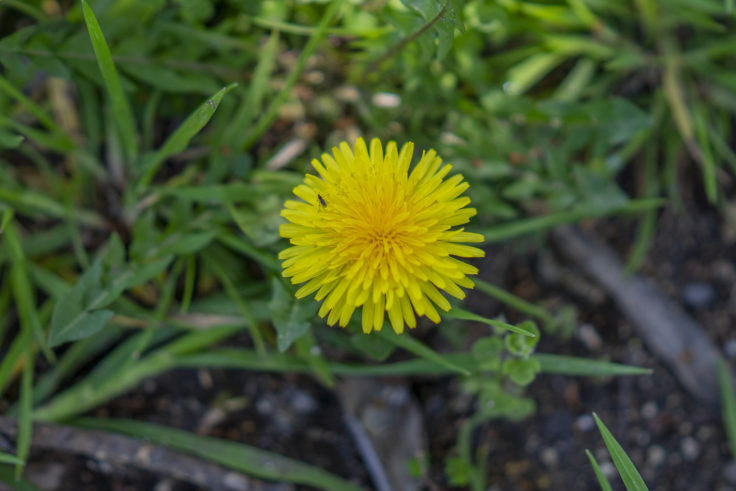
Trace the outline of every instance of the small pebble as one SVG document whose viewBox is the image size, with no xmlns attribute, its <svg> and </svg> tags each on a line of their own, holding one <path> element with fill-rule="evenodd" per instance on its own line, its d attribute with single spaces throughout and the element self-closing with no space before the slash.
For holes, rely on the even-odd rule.
<svg viewBox="0 0 736 491">
<path fill-rule="evenodd" d="M 724 347 L 726 355 L 730 358 L 736 358 L 736 339 L 731 339 L 727 341 L 726 342 Z"/>
<path fill-rule="evenodd" d="M 642 406 L 641 412 L 643 417 L 648 420 L 654 418 L 658 412 L 658 408 L 655 402 L 649 401 Z"/>
<path fill-rule="evenodd" d="M 260 414 L 265 415 L 270 414 L 273 410 L 273 403 L 267 398 L 260 398 L 256 404 L 256 409 Z"/>
<path fill-rule="evenodd" d="M 157 389 L 157 385 L 155 380 L 151 379 L 145 379 L 142 385 L 143 391 L 150 394 L 150 393 L 154 393 Z"/>
<path fill-rule="evenodd" d="M 649 432 L 645 431 L 637 431 L 635 435 L 635 439 L 638 445 L 643 447 L 647 445 L 648 445 L 651 440 L 651 436 Z"/>
<path fill-rule="evenodd" d="M 543 449 L 540 456 L 543 463 L 549 467 L 555 467 L 558 463 L 559 459 L 558 456 L 558 452 L 552 447 Z"/>
<path fill-rule="evenodd" d="M 290 401 L 294 410 L 295 411 L 303 414 L 310 413 L 317 408 L 318 404 L 312 396 L 306 392 L 301 390 L 296 390 L 291 394 Z"/>
<path fill-rule="evenodd" d="M 696 433 L 697 438 L 702 442 L 711 438 L 714 434 L 714 429 L 710 426 L 704 426 L 699 427 Z"/>
<path fill-rule="evenodd" d="M 704 308 L 712 304 L 715 298 L 715 290 L 713 286 L 706 283 L 693 282 L 685 285 L 682 289 L 681 294 L 684 304 L 688 307 L 694 309 Z"/>
<path fill-rule="evenodd" d="M 384 92 L 374 94 L 372 98 L 372 102 L 376 107 L 387 108 L 394 108 L 400 105 L 402 99 L 397 95 L 392 93 Z"/>
<path fill-rule="evenodd" d="M 166 478 L 157 483 L 154 487 L 154 491 L 170 491 L 174 489 L 175 482 L 172 479 Z"/>
<path fill-rule="evenodd" d="M 618 475 L 617 471 L 614 465 L 610 462 L 607 461 L 600 464 L 600 469 L 603 474 L 608 478 L 611 479 Z"/>
<path fill-rule="evenodd" d="M 663 463 L 665 460 L 666 455 L 665 451 L 661 446 L 657 445 L 653 445 L 647 449 L 647 461 L 650 466 L 656 467 Z"/>
<path fill-rule="evenodd" d="M 591 415 L 585 414 L 578 417 L 575 422 L 575 427 L 580 431 L 586 432 L 591 430 L 595 427 L 595 423 L 594 419 Z"/>
<path fill-rule="evenodd" d="M 251 489 L 248 479 L 241 475 L 233 472 L 228 472 L 224 477 L 223 482 L 228 489 L 234 491 L 246 491 Z"/>
<path fill-rule="evenodd" d="M 723 471 L 723 476 L 726 481 L 731 484 L 736 484 L 736 461 L 732 461 L 724 466 Z"/>
<path fill-rule="evenodd" d="M 693 437 L 687 437 L 682 440 L 680 445 L 682 454 L 685 459 L 690 461 L 694 460 L 698 457 L 700 450 L 700 444 Z"/>
<path fill-rule="evenodd" d="M 592 325 L 586 323 L 581 325 L 578 329 L 577 334 L 579 338 L 587 348 L 591 351 L 595 351 L 599 350 L 602 346 L 602 340 L 598 333 Z"/>
</svg>

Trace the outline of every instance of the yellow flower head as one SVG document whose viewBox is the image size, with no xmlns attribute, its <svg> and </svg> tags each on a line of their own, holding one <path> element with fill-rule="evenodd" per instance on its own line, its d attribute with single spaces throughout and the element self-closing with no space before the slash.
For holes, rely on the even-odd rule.
<svg viewBox="0 0 736 491">
<path fill-rule="evenodd" d="M 304 183 L 294 188 L 293 193 L 303 201 L 287 200 L 281 214 L 288 221 L 279 228 L 281 236 L 289 239 L 292 246 L 278 254 L 283 263 L 283 274 L 294 284 L 306 283 L 295 293 L 298 299 L 316 292 L 315 300 L 323 302 L 318 314 L 330 325 L 346 326 L 356 308 L 362 307 L 362 326 L 365 333 L 381 329 L 386 312 L 395 333 L 403 332 L 405 324 L 412 328 L 416 326 L 415 315 L 425 315 L 436 324 L 441 320 L 434 305 L 448 312 L 450 305 L 439 289 L 461 300 L 466 296 L 460 287 L 471 288 L 475 285 L 467 276 L 479 272 L 476 268 L 453 257 L 484 257 L 483 250 L 459 243 L 484 241 L 483 235 L 452 228 L 467 223 L 477 210 L 465 207 L 471 200 L 461 194 L 469 187 L 460 174 L 444 180 L 453 166 L 443 163 L 434 150 L 424 153 L 416 166 L 410 171 L 414 143 L 407 143 L 398 151 L 395 142 L 388 142 L 385 154 L 378 139 L 371 140 L 370 152 L 361 138 L 351 148 L 345 141 L 312 163 L 319 175 L 306 174 Z"/>
</svg>

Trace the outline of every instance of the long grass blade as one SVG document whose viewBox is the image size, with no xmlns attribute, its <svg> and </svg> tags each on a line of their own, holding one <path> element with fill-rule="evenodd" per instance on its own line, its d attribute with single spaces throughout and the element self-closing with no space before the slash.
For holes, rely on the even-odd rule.
<svg viewBox="0 0 736 491">
<path fill-rule="evenodd" d="M 360 489 L 351 483 L 339 477 L 313 466 L 284 457 L 280 455 L 236 442 L 196 435 L 188 432 L 164 426 L 121 419 L 107 419 L 81 418 L 72 422 L 78 426 L 85 428 L 115 432 L 144 439 L 200 457 L 251 476 L 267 479 L 310 485 L 320 489 L 340 491 L 351 491 Z"/>
<path fill-rule="evenodd" d="M 25 463 L 30 453 L 32 430 L 33 373 L 34 363 L 32 351 L 29 349 L 26 354 L 25 362 L 23 368 L 21 380 L 20 397 L 20 406 L 18 422 L 18 434 L 16 444 L 16 455 L 24 462 L 16 464 L 15 473 L 16 480 L 20 479 Z"/>
<path fill-rule="evenodd" d="M 378 335 L 384 339 L 420 357 L 444 367 L 455 373 L 462 375 L 470 375 L 470 371 L 463 367 L 455 363 L 446 357 L 438 353 L 414 338 L 408 335 L 397 335 L 391 330 L 384 330 L 378 331 Z"/>
<path fill-rule="evenodd" d="M 122 86 L 118 72 L 113 61 L 112 55 L 98 21 L 86 0 L 81 0 L 83 17 L 87 27 L 95 56 L 112 104 L 112 108 L 119 126 L 119 130 L 127 158 L 132 162 L 136 160 L 138 155 L 138 147 L 136 126 L 132 111 Z"/>
<path fill-rule="evenodd" d="M 541 364 L 541 371 L 545 373 L 550 373 L 575 376 L 614 376 L 637 375 L 648 375 L 652 373 L 652 370 L 647 368 L 620 364 L 597 360 L 559 355 L 538 353 L 534 355 Z"/>
<path fill-rule="evenodd" d="M 728 440 L 732 458 L 736 458 L 736 393 L 734 390 L 734 384 L 728 366 L 724 360 L 719 358 L 717 365 L 717 369 L 721 399 L 721 406 L 722 416 Z"/>
<path fill-rule="evenodd" d="M 306 64 L 308 59 L 312 55 L 318 44 L 326 34 L 329 25 L 335 17 L 343 3 L 343 0 L 335 0 L 329 5 L 315 31 L 312 35 L 303 49 L 294 67 L 288 76 L 281 90 L 268 106 L 253 128 L 248 134 L 241 144 L 241 150 L 246 150 L 250 148 L 271 125 L 278 115 L 278 110 L 291 92 Z"/>
<path fill-rule="evenodd" d="M 137 185 L 137 190 L 140 194 L 148 188 L 160 166 L 170 156 L 186 149 L 191 139 L 200 132 L 213 116 L 225 94 L 237 86 L 236 82 L 223 88 L 213 95 L 198 107 L 167 139 L 163 144 L 144 164 L 144 172 Z"/>
<path fill-rule="evenodd" d="M 602 491 L 613 491 L 610 483 L 606 477 L 601 470 L 599 465 L 590 451 L 586 449 L 585 452 L 593 468 L 594 472 Z"/>
<path fill-rule="evenodd" d="M 647 486 L 632 462 L 624 450 L 597 415 L 593 413 L 595 421 L 613 460 L 614 464 L 622 478 L 625 486 L 628 491 L 648 491 Z"/>
<path fill-rule="evenodd" d="M 536 337 L 537 335 L 533 330 L 507 323 L 499 320 L 487 318 L 460 308 L 455 307 L 445 314 L 447 318 L 452 318 L 460 320 L 464 320 L 480 322 L 499 329 L 506 331 L 514 332 L 529 337 Z"/>
</svg>

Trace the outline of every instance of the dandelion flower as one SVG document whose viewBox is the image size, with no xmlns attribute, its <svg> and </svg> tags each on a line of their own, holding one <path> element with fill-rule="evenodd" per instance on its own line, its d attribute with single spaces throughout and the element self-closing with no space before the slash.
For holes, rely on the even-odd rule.
<svg viewBox="0 0 736 491">
<path fill-rule="evenodd" d="M 399 152 L 395 142 L 389 142 L 384 152 L 378 139 L 371 140 L 370 151 L 362 139 L 358 139 L 353 148 L 344 142 L 311 163 L 319 175 L 306 174 L 304 183 L 295 187 L 293 193 L 302 200 L 287 200 L 281 214 L 288 222 L 281 226 L 279 235 L 290 240 L 291 246 L 279 253 L 284 275 L 294 284 L 305 284 L 295 293 L 298 299 L 316 293 L 315 299 L 322 302 L 319 315 L 327 318 L 327 324 L 346 326 L 356 309 L 362 309 L 362 328 L 365 333 L 381 329 L 386 314 L 395 333 L 402 333 L 405 325 L 414 328 L 417 316 L 425 316 L 437 324 L 441 320 L 436 307 L 449 312 L 450 304 L 441 291 L 460 299 L 466 297 L 463 289 L 475 286 L 467 276 L 477 274 L 478 269 L 458 259 L 485 256 L 481 249 L 462 244 L 466 242 L 483 242 L 483 236 L 457 227 L 466 223 L 477 213 L 475 209 L 466 207 L 471 200 L 462 194 L 469 187 L 460 174 L 445 179 L 453 166 L 443 163 L 434 150 L 425 151 L 418 163 L 410 170 L 414 143 L 406 143 Z"/>
</svg>

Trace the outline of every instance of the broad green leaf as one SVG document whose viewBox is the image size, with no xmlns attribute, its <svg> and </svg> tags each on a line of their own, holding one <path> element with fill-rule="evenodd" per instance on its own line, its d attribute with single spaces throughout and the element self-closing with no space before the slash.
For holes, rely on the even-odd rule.
<svg viewBox="0 0 736 491">
<path fill-rule="evenodd" d="M 0 131 L 0 148 L 11 149 L 17 148 L 23 141 L 25 137 L 20 135 L 15 135 L 11 133 L 4 131 Z"/>
<path fill-rule="evenodd" d="M 493 336 L 482 338 L 475 342 L 471 348 L 471 352 L 473 356 L 477 361 L 479 369 L 483 371 L 497 371 L 501 368 L 502 356 L 504 345 L 503 341 L 499 337 Z"/>
<path fill-rule="evenodd" d="M 166 269 L 173 260 L 173 255 L 167 255 L 148 264 L 142 265 L 133 264 L 128 266 L 122 271 L 113 277 L 111 282 L 107 285 L 100 295 L 93 300 L 93 308 L 101 308 L 106 306 L 114 301 L 126 290 L 144 283 L 155 277 Z"/>
<path fill-rule="evenodd" d="M 88 336 L 101 329 L 113 314 L 111 311 L 100 311 L 93 313 L 88 310 L 94 298 L 101 290 L 102 260 L 98 258 L 79 278 L 76 284 L 59 299 L 53 311 L 49 336 L 49 345 L 53 347 L 68 341 L 82 338 Z"/>
<path fill-rule="evenodd" d="M 461 457 L 448 457 L 445 461 L 444 471 L 448 478 L 450 485 L 460 487 L 468 485 L 472 471 L 471 464 Z"/>
<path fill-rule="evenodd" d="M 283 198 L 276 195 L 270 195 L 256 202 L 252 209 L 238 209 L 228 203 L 228 210 L 235 221 L 238 227 L 252 241 L 255 246 L 260 247 L 272 244 L 280 239 L 279 227 L 283 222 L 280 213 L 283 206 Z"/>
<path fill-rule="evenodd" d="M 502 368 L 502 372 L 510 377 L 513 382 L 522 386 L 527 385 L 533 381 L 536 375 L 540 370 L 541 366 L 538 360 L 532 357 L 527 359 L 521 358 L 510 358 L 504 361 Z"/>
<path fill-rule="evenodd" d="M 652 124 L 652 116 L 641 109 L 628 100 L 621 98 L 613 98 L 609 100 L 599 100 L 585 104 L 584 109 L 593 124 L 601 134 L 605 136 L 609 144 L 614 145 L 626 142 L 641 131 L 651 128 Z"/>
<path fill-rule="evenodd" d="M 215 232 L 196 232 L 183 234 L 179 233 L 172 237 L 167 238 L 156 251 L 157 255 L 162 256 L 168 256 L 169 254 L 180 255 L 185 255 L 192 254 L 206 247 L 215 237 Z"/>
<path fill-rule="evenodd" d="M 648 375 L 652 373 L 652 369 L 590 359 L 559 355 L 537 353 L 532 356 L 540 362 L 542 372 L 566 375 L 581 376 L 612 376 L 635 375 Z"/>
<path fill-rule="evenodd" d="M 522 329 L 525 333 L 511 332 L 506 334 L 504 338 L 504 343 L 508 351 L 514 355 L 526 358 L 533 352 L 539 341 L 539 330 L 534 322 L 528 319 L 517 326 Z M 535 336 L 531 336 L 527 333 L 533 333 Z"/>
<path fill-rule="evenodd" d="M 236 442 L 197 435 L 165 426 L 120 419 L 107 419 L 81 418 L 73 421 L 75 425 L 85 428 L 114 432 L 140 438 L 200 457 L 243 473 L 258 478 L 309 485 L 329 491 L 357 491 L 359 488 L 346 480 L 313 466 L 284 457 L 280 455 Z"/>
<path fill-rule="evenodd" d="M 584 201 L 576 206 L 587 211 L 599 210 L 603 214 L 613 210 L 618 209 L 626 205 L 629 200 L 628 196 L 623 192 L 609 176 L 585 167 L 577 166 L 574 170 L 574 177 L 580 190 L 584 197 Z"/>
<path fill-rule="evenodd" d="M 451 0 L 401 0 L 404 5 L 418 13 L 426 23 L 421 29 L 427 29 L 427 25 L 436 33 L 437 39 L 437 60 L 442 61 L 449 52 L 452 47 L 454 36 L 454 30 L 457 22 L 455 8 L 462 7 L 462 3 Z M 461 31 L 463 26 L 459 24 Z"/>
<path fill-rule="evenodd" d="M 94 13 L 85 0 L 81 0 L 83 16 L 87 27 L 95 56 L 107 90 L 112 103 L 112 109 L 119 127 L 120 133 L 126 153 L 127 158 L 131 161 L 136 160 L 138 153 L 137 132 L 133 114 L 121 84 L 119 76 L 114 64 L 110 50 Z"/>
<path fill-rule="evenodd" d="M 316 311 L 316 302 L 310 302 L 307 303 L 296 300 L 284 287 L 281 281 L 274 277 L 271 282 L 272 286 L 272 298 L 269 304 L 272 314 L 272 321 L 277 332 L 277 345 L 280 352 L 286 351 L 294 341 L 305 335 L 309 331 L 310 323 L 308 320 L 314 318 Z"/>
<path fill-rule="evenodd" d="M 76 315 L 66 324 L 61 324 L 62 328 L 50 331 L 49 344 L 52 348 L 67 342 L 86 338 L 94 334 L 102 329 L 114 314 L 114 311 L 104 309 L 92 311 L 83 310 Z M 60 300 L 59 305 L 64 300 Z"/>
<path fill-rule="evenodd" d="M 622 478 L 625 486 L 628 491 L 648 491 L 648 488 L 637 470 L 624 450 L 616 440 L 602 421 L 598 418 L 597 414 L 593 413 L 595 421 L 613 460 L 614 464 Z"/>
<path fill-rule="evenodd" d="M 224 95 L 235 87 L 238 83 L 234 83 L 223 88 L 202 104 L 171 134 L 160 148 L 143 162 L 143 174 L 137 185 L 139 194 L 148 188 L 161 164 L 169 157 L 186 149 L 190 141 L 207 123 L 215 113 Z"/>
<path fill-rule="evenodd" d="M 50 346 L 56 346 L 62 343 L 87 337 L 100 330 L 113 315 L 112 311 L 103 309 L 117 299 L 125 290 L 144 283 L 162 272 L 172 262 L 173 256 L 169 255 L 142 266 L 134 264 L 121 265 L 123 258 L 122 244 L 115 237 L 107 244 L 105 262 L 111 270 L 103 273 L 103 258 L 96 259 L 71 290 L 59 300 L 53 312 L 49 340 Z"/>
<path fill-rule="evenodd" d="M 367 336 L 361 333 L 357 333 L 350 337 L 350 345 L 354 347 L 364 354 L 378 361 L 385 361 L 394 351 L 396 347 L 395 345 L 378 336 Z"/>
</svg>

